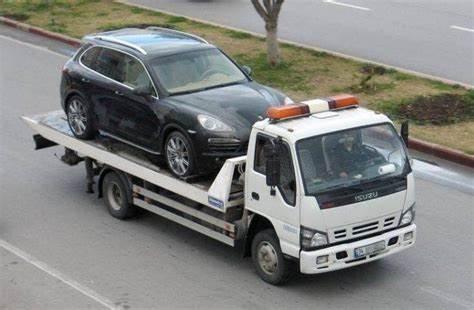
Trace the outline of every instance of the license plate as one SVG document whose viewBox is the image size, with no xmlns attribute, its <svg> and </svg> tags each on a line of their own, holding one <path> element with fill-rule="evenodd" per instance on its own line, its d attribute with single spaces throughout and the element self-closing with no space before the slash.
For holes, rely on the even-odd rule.
<svg viewBox="0 0 474 310">
<path fill-rule="evenodd" d="M 385 241 L 380 241 L 363 247 L 361 247 L 354 249 L 354 258 L 358 258 L 373 254 L 383 251 L 385 248 Z"/>
</svg>

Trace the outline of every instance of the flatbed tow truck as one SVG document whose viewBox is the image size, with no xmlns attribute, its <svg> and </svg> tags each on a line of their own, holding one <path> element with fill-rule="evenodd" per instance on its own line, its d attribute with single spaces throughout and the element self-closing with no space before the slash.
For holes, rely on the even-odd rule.
<svg viewBox="0 0 474 310">
<path fill-rule="evenodd" d="M 330 98 L 310 100 L 302 103 L 269 108 L 267 118 L 254 124 L 250 137 L 247 155 L 228 159 L 213 180 L 182 181 L 148 159 L 146 155 L 132 147 L 103 137 L 88 141 L 75 138 L 71 132 L 63 111 L 55 111 L 39 115 L 21 117 L 35 132 L 36 149 L 60 145 L 66 149 L 62 160 L 70 165 L 85 161 L 88 192 L 92 192 L 96 184 L 99 197 L 103 198 L 111 215 L 120 219 L 132 217 L 137 208 L 143 208 L 242 251 L 245 256 L 251 256 L 259 276 L 265 281 L 276 285 L 285 282 L 293 273 L 316 274 L 346 268 L 379 259 L 413 246 L 416 239 L 414 183 L 413 175 L 403 139 L 395 130 L 392 123 L 385 115 L 360 107 L 356 98 L 349 95 L 339 95 Z M 339 155 L 357 148 L 358 154 L 351 163 Z"/>
</svg>

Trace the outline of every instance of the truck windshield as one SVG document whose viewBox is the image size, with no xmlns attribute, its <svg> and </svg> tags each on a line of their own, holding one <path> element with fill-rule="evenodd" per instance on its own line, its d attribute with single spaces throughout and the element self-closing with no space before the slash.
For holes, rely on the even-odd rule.
<svg viewBox="0 0 474 310">
<path fill-rule="evenodd" d="M 162 57 L 158 57 L 152 61 L 152 67 L 157 76 L 161 84 L 170 95 L 188 93 L 244 82 L 248 79 L 238 67 L 216 48 L 208 49 L 188 52 Z"/>
<path fill-rule="evenodd" d="M 312 195 L 371 182 L 380 179 L 389 179 L 404 174 L 408 165 L 405 150 L 400 139 L 392 125 L 388 124 L 381 124 L 371 126 L 346 130 L 300 140 L 297 144 L 297 148 L 306 194 Z"/>
</svg>

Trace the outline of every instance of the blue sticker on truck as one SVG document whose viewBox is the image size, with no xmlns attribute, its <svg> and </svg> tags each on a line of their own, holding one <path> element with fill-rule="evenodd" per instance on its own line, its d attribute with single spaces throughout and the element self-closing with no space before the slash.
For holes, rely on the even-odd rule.
<svg viewBox="0 0 474 310">
<path fill-rule="evenodd" d="M 216 198 L 209 196 L 208 197 L 208 201 L 210 205 L 218 208 L 221 209 L 224 207 L 224 202 Z"/>
</svg>

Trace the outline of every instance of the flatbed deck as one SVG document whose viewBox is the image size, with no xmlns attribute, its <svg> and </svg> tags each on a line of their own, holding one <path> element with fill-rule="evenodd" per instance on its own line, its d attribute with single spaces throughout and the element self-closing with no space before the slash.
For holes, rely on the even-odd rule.
<svg viewBox="0 0 474 310">
<path fill-rule="evenodd" d="M 45 139 L 78 153 L 81 157 L 93 159 L 96 163 L 103 164 L 135 177 L 167 192 L 171 192 L 171 196 L 150 190 L 141 184 L 133 184 L 133 204 L 200 232 L 229 245 L 234 245 L 236 228 L 232 222 L 238 219 L 243 209 L 244 198 L 243 193 L 243 185 L 233 181 L 234 168 L 245 163 L 245 156 L 227 160 L 224 166 L 215 179 L 190 182 L 174 177 L 171 173 L 153 163 L 144 152 L 126 144 L 104 137 L 100 136 L 93 140 L 80 140 L 73 135 L 68 125 L 64 112 L 59 110 L 32 116 L 23 116 L 22 119 L 38 134 Z M 211 196 L 212 193 L 217 193 L 221 197 Z M 215 204 L 216 199 L 219 203 Z M 225 189 L 227 185 L 227 193 Z"/>
</svg>

